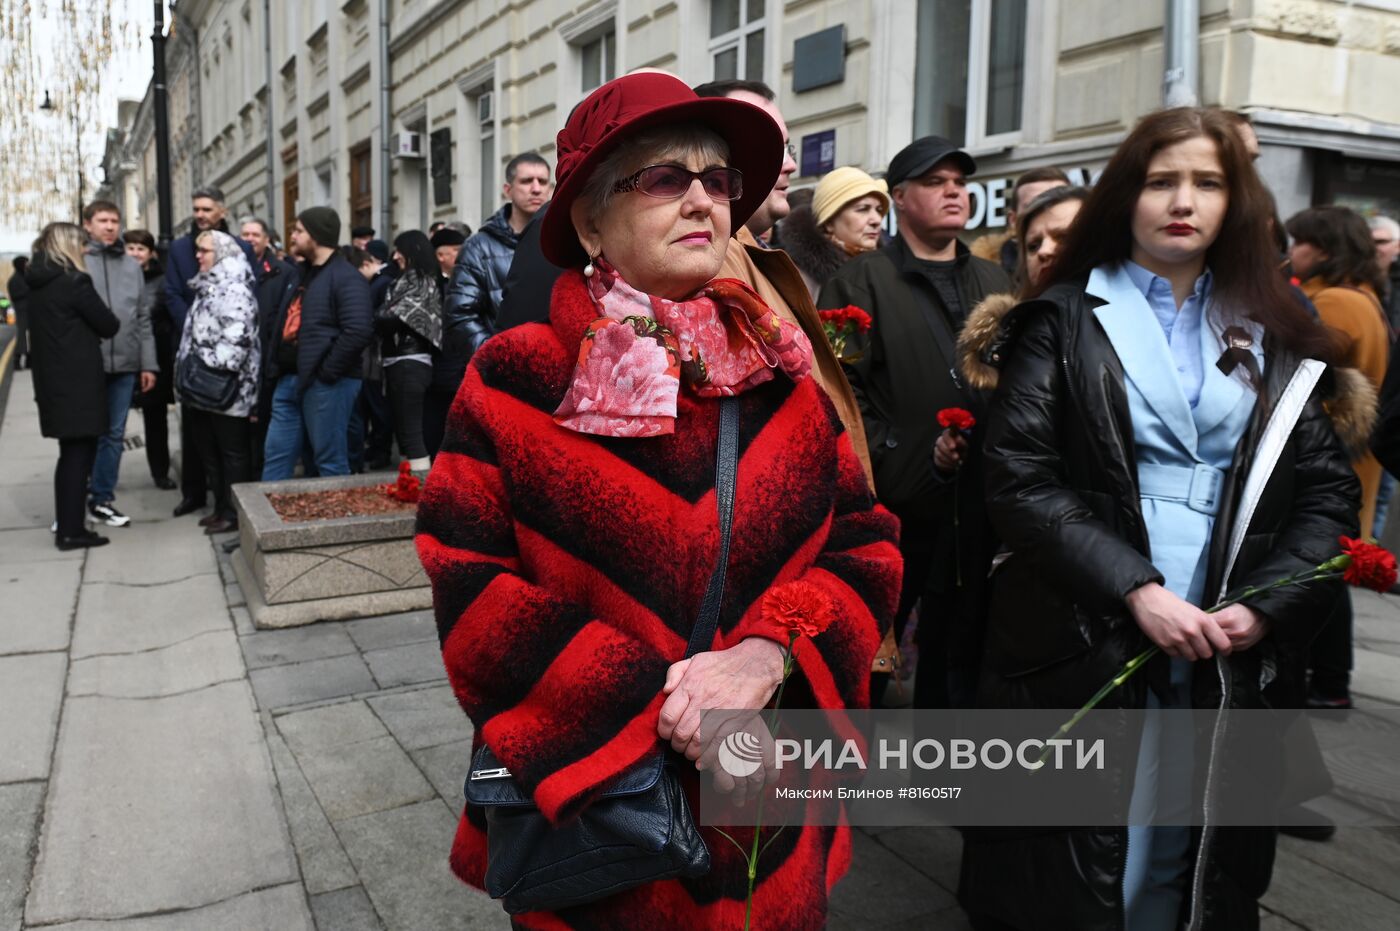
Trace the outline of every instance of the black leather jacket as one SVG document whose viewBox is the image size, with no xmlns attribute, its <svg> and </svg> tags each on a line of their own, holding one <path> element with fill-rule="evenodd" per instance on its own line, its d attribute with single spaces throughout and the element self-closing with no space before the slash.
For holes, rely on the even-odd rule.
<svg viewBox="0 0 1400 931">
<path fill-rule="evenodd" d="M 985 356 L 1005 360 L 987 418 L 984 450 L 988 515 L 1010 554 L 993 573 L 979 704 L 988 707 L 1077 709 L 1129 659 L 1150 645 L 1125 606 L 1127 593 L 1162 577 L 1154 567 L 1140 507 L 1132 428 L 1121 362 L 1091 310 L 1098 302 L 1079 286 L 1057 285 L 1040 299 L 1014 308 Z M 1043 927 L 1048 915 L 1057 925 L 1090 931 L 1122 928 L 1122 880 L 1126 851 L 1125 827 L 968 834 L 960 897 L 968 911 L 990 915 L 1018 928 Z M 1333 408 L 1346 402 L 1335 395 L 1345 379 L 1329 372 L 1292 432 L 1251 521 L 1229 588 L 1272 581 L 1336 556 L 1338 535 L 1357 532 L 1359 484 L 1321 401 L 1330 393 Z M 1270 634 L 1254 649 L 1194 665 L 1192 695 L 1195 708 L 1300 707 L 1305 651 L 1339 593 L 1339 582 L 1280 589 L 1247 602 L 1270 621 Z M 1272 828 L 1213 828 L 1204 845 L 1200 828 L 1193 834 L 1201 892 L 1193 927 L 1230 930 L 1257 927 L 1257 899 L 1268 886 L 1273 854 Z M 1299 361 L 1266 339 L 1264 389 L 1226 482 L 1209 554 L 1208 592 L 1217 592 L 1240 493 L 1272 405 Z M 1166 681 L 1168 662 L 1161 654 L 1141 673 L 1110 694 L 1101 708 L 1143 708 L 1149 683 Z M 1130 771 L 1114 787 L 1125 806 L 1132 789 Z"/>
<path fill-rule="evenodd" d="M 438 351 L 430 342 L 396 317 L 381 314 L 376 316 L 374 322 L 375 330 L 380 339 L 380 349 L 382 358 L 389 359 L 413 355 L 436 356 Z"/>
<path fill-rule="evenodd" d="M 435 385 L 455 392 L 471 356 L 482 343 L 497 331 L 497 319 L 503 296 L 503 288 L 519 239 L 508 222 L 512 206 L 507 204 L 485 221 L 478 231 L 469 238 L 460 251 L 444 296 L 444 351 L 439 367 L 444 372 L 435 375 Z"/>
</svg>

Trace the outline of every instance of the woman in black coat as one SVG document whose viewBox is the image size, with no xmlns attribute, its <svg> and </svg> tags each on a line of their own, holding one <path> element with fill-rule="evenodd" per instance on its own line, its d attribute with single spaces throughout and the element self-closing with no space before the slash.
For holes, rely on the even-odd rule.
<svg viewBox="0 0 1400 931">
<path fill-rule="evenodd" d="M 436 286 L 435 258 L 428 237 L 419 230 L 409 230 L 394 239 L 393 259 L 401 271 L 391 287 L 384 305 L 376 310 L 375 327 L 379 339 L 389 403 L 393 413 L 392 420 L 400 451 L 415 471 L 426 471 L 430 464 L 429 449 L 424 438 L 425 397 L 431 386 L 434 366 L 441 352 L 443 324 L 440 295 Z"/>
<path fill-rule="evenodd" d="M 81 227 L 66 223 L 50 223 L 33 245 L 34 256 L 25 274 L 30 290 L 30 332 L 33 379 L 42 435 L 59 440 L 60 454 L 55 473 L 56 546 L 61 550 L 104 545 L 108 539 L 85 528 L 84 520 L 86 488 L 96 454 L 98 438 L 108 430 L 108 404 L 99 340 L 115 336 L 121 324 L 97 294 L 85 269 L 83 254 L 85 238 Z"/>
<path fill-rule="evenodd" d="M 1038 292 L 998 321 L 969 319 L 963 367 L 996 394 L 987 416 L 984 452 L 989 516 L 1005 547 L 993 575 L 979 703 L 986 708 L 1078 709 L 1129 660 L 1155 644 L 1162 651 L 1102 702 L 1107 709 L 1211 708 L 1213 725 L 1193 743 L 1153 739 L 1140 716 L 1121 716 L 1119 737 L 1140 749 L 1137 772 L 1118 771 L 1109 785 L 1122 811 L 1141 812 L 1139 788 L 1150 787 L 1147 812 L 1190 812 L 1189 827 L 1117 826 L 967 832 L 959 897 L 978 928 L 1072 927 L 1084 931 L 1181 927 L 1244 931 L 1259 927 L 1258 901 L 1269 885 L 1276 836 L 1272 827 L 1220 827 L 1191 807 L 1191 757 L 1211 799 L 1230 788 L 1222 781 L 1234 744 L 1213 744 L 1228 709 L 1299 708 L 1304 698 L 1303 655 L 1338 594 L 1338 583 L 1315 583 L 1271 591 L 1218 614 L 1204 613 L 1222 591 L 1269 583 L 1336 556 L 1338 535 L 1356 533 L 1360 491 L 1338 432 L 1364 441 L 1375 399 L 1355 373 L 1329 365 L 1339 357 L 1337 339 L 1304 313 L 1274 269 L 1265 193 L 1232 127 L 1217 111 L 1180 108 L 1147 116 L 1119 148 L 1075 220 Z M 1250 511 L 1242 500 L 1266 424 L 1296 372 L 1322 376 L 1291 427 Z M 1253 796 L 1276 797 L 1279 767 L 1255 757 Z M 1201 327 L 1188 338 L 1171 338 L 1190 319 Z M 1228 553 L 1236 529 L 1245 532 L 1232 564 Z M 1169 766 L 1185 756 L 1187 776 Z"/>
<path fill-rule="evenodd" d="M 7 285 L 10 300 L 14 310 L 16 333 L 16 370 L 21 370 L 29 366 L 28 311 L 29 288 L 25 280 L 24 275 L 29 259 L 25 256 L 18 256 L 13 261 L 14 272 Z"/>
</svg>

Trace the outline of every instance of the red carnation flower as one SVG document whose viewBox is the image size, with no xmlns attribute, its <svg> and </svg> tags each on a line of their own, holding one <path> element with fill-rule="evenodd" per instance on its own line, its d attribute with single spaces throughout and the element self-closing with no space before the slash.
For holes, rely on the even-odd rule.
<svg viewBox="0 0 1400 931">
<path fill-rule="evenodd" d="M 951 428 L 961 432 L 965 432 L 972 429 L 976 422 L 974 416 L 967 410 L 955 407 L 950 407 L 939 411 L 937 416 L 938 424 L 946 429 Z"/>
<path fill-rule="evenodd" d="M 835 619 L 835 610 L 831 599 L 824 591 L 808 582 L 794 581 L 772 588 L 765 594 L 761 603 L 761 618 L 783 628 L 791 634 L 814 637 L 825 631 Z"/>
<path fill-rule="evenodd" d="M 858 332 L 864 333 L 869 331 L 873 322 L 871 316 L 860 307 L 853 305 L 849 305 L 844 309 L 847 314 L 847 321 L 853 324 Z"/>
<path fill-rule="evenodd" d="M 1387 592 L 1397 583 L 1397 562 L 1395 556 L 1383 548 L 1360 539 L 1354 539 L 1343 536 L 1338 538 L 1344 553 L 1350 560 L 1343 573 L 1344 582 L 1355 586 L 1367 588 L 1383 593 Z"/>
</svg>

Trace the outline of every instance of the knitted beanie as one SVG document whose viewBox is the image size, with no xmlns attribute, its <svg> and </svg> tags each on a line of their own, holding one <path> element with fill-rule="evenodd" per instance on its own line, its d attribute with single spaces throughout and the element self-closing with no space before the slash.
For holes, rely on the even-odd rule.
<svg viewBox="0 0 1400 931">
<path fill-rule="evenodd" d="M 341 226 L 341 219 L 334 209 L 324 206 L 315 206 L 302 211 L 297 217 L 306 231 L 319 246 L 334 248 L 338 246 Z"/>
</svg>

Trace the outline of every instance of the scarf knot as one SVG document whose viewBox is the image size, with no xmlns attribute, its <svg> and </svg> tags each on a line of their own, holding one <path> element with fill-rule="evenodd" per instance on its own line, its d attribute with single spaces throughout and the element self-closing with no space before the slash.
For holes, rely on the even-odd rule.
<svg viewBox="0 0 1400 931">
<path fill-rule="evenodd" d="M 627 283 L 605 262 L 597 260 L 597 273 L 584 284 L 600 316 L 585 332 L 571 384 L 554 416 L 558 424 L 581 433 L 615 437 L 648 437 L 674 433 L 679 393 L 683 384 L 701 398 L 735 395 L 772 380 L 776 368 L 795 381 L 809 374 L 813 351 L 803 330 L 781 319 L 749 286 L 735 279 L 715 279 L 689 299 L 674 301 L 641 292 Z"/>
</svg>

